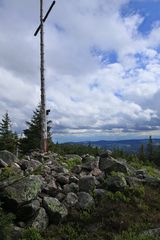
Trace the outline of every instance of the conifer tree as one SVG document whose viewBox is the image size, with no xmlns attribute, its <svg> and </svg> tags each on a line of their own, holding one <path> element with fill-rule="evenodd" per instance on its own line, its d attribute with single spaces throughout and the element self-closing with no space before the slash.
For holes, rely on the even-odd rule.
<svg viewBox="0 0 160 240">
<path fill-rule="evenodd" d="M 146 158 L 144 148 L 144 144 L 141 144 L 139 151 L 139 152 L 138 156 L 140 161 L 145 162 L 146 160 Z"/>
<path fill-rule="evenodd" d="M 147 145 L 147 157 L 149 161 L 153 161 L 153 145 L 152 136 L 149 136 L 149 139 Z"/>
<path fill-rule="evenodd" d="M 11 126 L 11 122 L 8 112 L 6 112 L 2 118 L 2 120 L 0 124 L 0 150 L 7 150 L 12 152 L 15 153 L 16 151 L 18 140 L 17 134 L 12 132 Z"/>
<path fill-rule="evenodd" d="M 23 131 L 24 135 L 24 139 L 23 137 L 20 142 L 20 147 L 23 153 L 28 153 L 33 150 L 40 150 L 41 146 L 41 115 L 40 106 L 38 106 L 34 112 L 33 110 L 33 115 L 31 119 L 31 120 L 26 122 L 27 127 L 28 128 Z M 51 134 L 51 127 L 50 125 L 51 121 L 48 121 L 47 127 L 48 129 L 48 141 L 49 147 L 51 143 L 52 145 Z"/>
</svg>

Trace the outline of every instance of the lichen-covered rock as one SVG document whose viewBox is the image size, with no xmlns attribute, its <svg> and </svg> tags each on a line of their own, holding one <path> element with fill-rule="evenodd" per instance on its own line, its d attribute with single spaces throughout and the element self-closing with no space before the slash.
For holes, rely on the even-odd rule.
<svg viewBox="0 0 160 240">
<path fill-rule="evenodd" d="M 50 197 L 44 197 L 43 201 L 43 205 L 47 212 L 49 216 L 50 222 L 55 222 L 57 223 L 63 219 L 68 215 L 68 211 L 67 209 L 58 199 Z"/>
<path fill-rule="evenodd" d="M 5 167 L 1 169 L 0 176 L 0 189 L 2 190 L 6 187 L 23 178 L 23 172 L 18 165 L 19 164 L 13 163 L 12 164 Z"/>
<path fill-rule="evenodd" d="M 107 189 L 114 192 L 119 191 L 123 191 L 127 185 L 126 179 L 122 176 L 110 176 L 110 177 L 106 179 L 105 185 Z"/>
<path fill-rule="evenodd" d="M 147 177 L 148 176 L 147 171 L 146 169 L 139 169 L 135 171 L 135 174 L 138 178 L 143 179 Z"/>
<path fill-rule="evenodd" d="M 136 177 L 132 176 L 127 176 L 125 177 L 127 184 L 131 187 L 138 187 L 138 185 L 145 183 L 145 180 L 144 179 L 140 179 Z"/>
<path fill-rule="evenodd" d="M 0 160 L 0 168 L 3 168 L 8 166 L 8 164 L 1 159 Z"/>
<path fill-rule="evenodd" d="M 83 210 L 87 209 L 94 206 L 95 203 L 93 197 L 88 193 L 84 192 L 80 192 L 78 195 L 78 206 Z"/>
<path fill-rule="evenodd" d="M 44 208 L 40 208 L 33 220 L 27 225 L 30 227 L 32 227 L 40 231 L 44 231 L 47 227 L 49 223 L 49 219 L 47 214 Z"/>
<path fill-rule="evenodd" d="M 12 153 L 6 150 L 2 150 L 4 151 L 0 151 L 0 159 L 1 159 L 6 163 L 9 165 L 14 162 L 18 161 L 17 157 Z"/>
<path fill-rule="evenodd" d="M 86 170 L 91 171 L 95 168 L 98 168 L 99 162 L 99 160 L 95 158 L 92 159 L 91 156 L 87 161 L 82 164 L 82 169 Z"/>
<path fill-rule="evenodd" d="M 18 209 L 17 213 L 16 213 L 18 220 L 25 221 L 26 221 L 34 216 L 36 213 L 40 208 L 40 204 L 39 200 L 34 200 L 30 203 L 26 204 L 19 208 Z"/>
<path fill-rule="evenodd" d="M 99 166 L 100 170 L 105 171 L 106 175 L 112 172 L 112 171 L 117 172 L 121 172 L 126 174 L 130 174 L 131 171 L 126 163 L 122 161 L 120 161 L 111 157 L 101 157 L 99 161 Z"/>
<path fill-rule="evenodd" d="M 63 186 L 63 192 L 67 194 L 67 193 L 72 192 L 77 193 L 79 191 L 79 187 L 78 184 L 74 183 L 70 183 L 72 184 L 67 184 Z"/>
<path fill-rule="evenodd" d="M 143 180 L 144 183 L 153 187 L 155 187 L 159 188 L 160 186 L 160 179 L 155 177 L 147 176 L 149 177 L 147 177 L 144 179 Z"/>
<path fill-rule="evenodd" d="M 40 176 L 36 176 L 33 175 L 29 176 L 20 180 L 20 181 L 14 183 L 10 186 L 6 187 L 3 193 L 3 196 L 11 203 L 13 203 L 13 208 L 16 204 L 18 206 L 22 204 L 24 204 L 30 201 L 35 199 L 40 191 L 41 191 L 41 187 L 42 183 Z"/>
<path fill-rule="evenodd" d="M 59 166 L 52 169 L 54 170 L 58 173 L 63 174 L 61 173 L 65 174 L 68 174 L 69 172 L 70 171 L 66 168 L 62 166 Z"/>
<path fill-rule="evenodd" d="M 102 159 L 103 158 L 112 157 L 112 151 L 111 150 L 107 150 L 103 152 L 99 155 Z"/>
<path fill-rule="evenodd" d="M 94 190 L 95 188 L 95 177 L 91 176 L 85 176 L 81 178 L 80 177 L 79 184 L 79 191 L 84 192 L 89 192 Z"/>
<path fill-rule="evenodd" d="M 92 156 L 88 154 L 84 155 L 82 158 L 82 162 L 84 163 L 93 162 L 98 159 L 95 158 L 97 157 Z"/>
<path fill-rule="evenodd" d="M 47 186 L 43 186 L 42 191 L 49 195 L 50 196 L 55 197 L 55 196 L 58 192 L 58 187 L 54 179 L 50 179 L 52 180 L 47 184 L 48 183 L 44 184 Z"/>
</svg>

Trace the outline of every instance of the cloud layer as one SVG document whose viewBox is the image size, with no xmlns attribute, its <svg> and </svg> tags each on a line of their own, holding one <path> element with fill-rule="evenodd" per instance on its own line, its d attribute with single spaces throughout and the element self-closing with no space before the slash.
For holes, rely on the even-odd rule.
<svg viewBox="0 0 160 240">
<path fill-rule="evenodd" d="M 160 89 L 160 23 L 152 22 L 152 28 L 147 33 L 140 30 L 146 17 L 138 11 L 128 12 L 123 9 L 130 4 L 130 0 L 92 0 L 92 5 L 90 0 L 73 1 L 59 0 L 48 19 L 45 27 L 46 57 L 46 75 L 47 105 L 52 111 L 50 117 L 53 121 L 54 140 L 86 139 L 139 137 L 151 134 L 159 136 L 159 125 L 160 111 L 158 101 Z M 32 36 L 39 22 L 39 1 L 9 0 L 0 0 L 0 105 L 0 117 L 7 109 L 12 119 L 14 128 L 19 131 L 25 128 L 25 120 L 30 119 L 33 110 L 39 102 L 39 39 Z M 51 2 L 47 0 L 45 3 L 46 11 Z"/>
</svg>

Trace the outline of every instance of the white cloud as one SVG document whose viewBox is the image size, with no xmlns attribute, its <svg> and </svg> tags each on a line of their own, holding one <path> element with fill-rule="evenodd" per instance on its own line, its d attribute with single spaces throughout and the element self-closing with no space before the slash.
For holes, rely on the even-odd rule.
<svg viewBox="0 0 160 240">
<path fill-rule="evenodd" d="M 150 33 L 144 37 L 139 31 L 139 27 L 146 17 L 136 13 L 126 17 L 123 17 L 120 12 L 121 7 L 129 2 L 129 0 L 93 0 L 92 3 L 88 0 L 77 1 L 71 0 L 62 0 L 57 2 L 52 12 L 47 21 L 45 30 L 46 60 L 47 105 L 52 109 L 51 117 L 53 118 L 54 132 L 66 138 L 72 133 L 76 137 L 85 136 L 113 136 L 137 133 L 141 134 L 143 132 L 142 128 L 152 130 L 157 124 L 160 112 L 158 104 L 155 104 L 159 92 L 160 80 L 160 56 L 158 48 L 160 40 L 160 28 L 158 24 L 154 25 Z M 23 129 L 25 120 L 31 116 L 32 112 L 39 100 L 39 40 L 33 36 L 35 30 L 39 22 L 39 2 L 30 0 L 26 1 L 22 0 L 5 0 L 0 7 L 0 53 L 0 115 L 2 116 L 7 109 L 11 115 L 16 129 Z M 113 51 L 118 59 L 111 60 Z M 46 10 L 50 4 L 49 0 L 45 1 Z M 97 49 L 97 53 L 93 54 L 92 49 Z M 108 59 L 102 64 L 102 58 Z"/>
</svg>

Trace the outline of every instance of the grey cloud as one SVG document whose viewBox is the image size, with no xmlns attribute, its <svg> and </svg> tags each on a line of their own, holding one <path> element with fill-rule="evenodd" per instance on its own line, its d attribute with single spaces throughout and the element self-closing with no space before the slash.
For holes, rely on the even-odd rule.
<svg viewBox="0 0 160 240">
<path fill-rule="evenodd" d="M 73 0 L 63 0 L 57 2 L 53 12 L 49 17 L 45 27 L 46 65 L 47 107 L 52 109 L 50 117 L 53 121 L 53 135 L 62 137 L 66 140 L 71 134 L 77 138 L 82 136 L 110 136 L 128 133 L 139 133 L 146 131 L 157 130 L 159 113 L 158 99 L 159 93 L 155 88 L 159 85 L 159 72 L 158 68 L 160 65 L 158 53 L 154 46 L 153 39 L 156 33 L 156 28 L 144 39 L 138 32 L 138 27 L 141 22 L 143 17 L 135 14 L 124 19 L 120 13 L 121 7 L 130 1 L 124 0 L 93 0 L 92 3 L 88 0 L 77 1 Z M 7 110 L 8 110 L 12 117 L 15 128 L 20 131 L 25 127 L 25 120 L 28 120 L 32 115 L 32 111 L 38 104 L 40 96 L 39 87 L 39 39 L 34 37 L 33 34 L 39 22 L 39 1 L 34 0 L 4 0 L 0 6 L 0 98 L 0 116 Z M 111 64 L 108 62 L 102 65 L 100 56 L 93 56 L 90 50 L 94 45 L 103 52 L 107 53 L 113 50 L 116 52 L 118 62 Z M 148 56 L 145 63 L 145 68 L 141 66 L 141 62 L 137 61 L 136 54 L 142 54 L 142 52 Z M 45 1 L 45 12 L 50 4 L 49 0 Z M 120 92 L 122 97 L 115 96 L 115 92 Z M 95 81 L 98 87 L 91 89 Z M 78 101 L 73 101 L 73 99 L 78 99 Z M 159 39 L 157 35 L 155 39 Z"/>
</svg>

